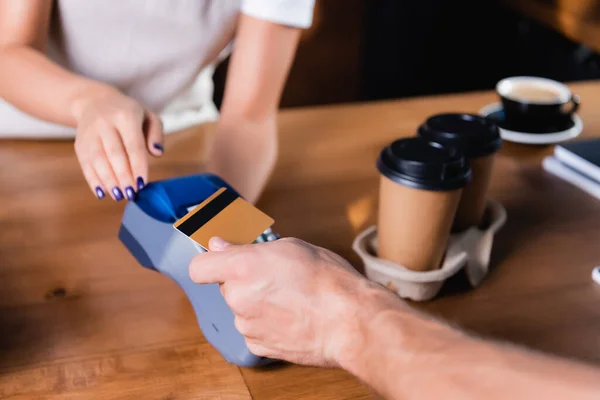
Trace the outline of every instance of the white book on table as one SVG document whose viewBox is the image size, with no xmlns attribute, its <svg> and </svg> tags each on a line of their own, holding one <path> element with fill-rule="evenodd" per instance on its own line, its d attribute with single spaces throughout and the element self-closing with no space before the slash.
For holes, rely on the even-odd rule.
<svg viewBox="0 0 600 400">
<path fill-rule="evenodd" d="M 544 159 L 543 164 L 544 169 L 548 172 L 570 183 L 584 191 L 600 200 L 600 183 L 592 178 L 581 173 L 563 163 L 553 156 L 549 156 Z"/>
<path fill-rule="evenodd" d="M 589 139 L 576 141 L 556 146 L 554 152 L 555 158 L 562 163 L 597 182 L 600 182 L 600 139 Z"/>
</svg>

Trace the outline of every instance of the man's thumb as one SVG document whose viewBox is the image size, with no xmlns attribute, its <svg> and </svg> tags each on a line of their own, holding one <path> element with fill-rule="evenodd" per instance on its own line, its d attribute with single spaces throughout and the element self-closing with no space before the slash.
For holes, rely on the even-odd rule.
<svg viewBox="0 0 600 400">
<path fill-rule="evenodd" d="M 212 251 L 216 251 L 216 252 L 225 250 L 225 249 L 231 245 L 230 243 L 219 237 L 212 237 L 209 242 L 209 250 Z"/>
</svg>

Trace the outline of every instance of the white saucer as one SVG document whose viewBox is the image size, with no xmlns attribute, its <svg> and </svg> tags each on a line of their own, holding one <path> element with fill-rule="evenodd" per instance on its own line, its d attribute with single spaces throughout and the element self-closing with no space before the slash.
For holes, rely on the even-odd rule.
<svg viewBox="0 0 600 400">
<path fill-rule="evenodd" d="M 573 117 L 574 126 L 567 130 L 550 133 L 530 133 L 514 131 L 500 128 L 500 134 L 503 140 L 519 143 L 528 144 L 536 144 L 543 145 L 560 143 L 574 138 L 580 135 L 583 129 L 583 124 L 581 119 L 577 114 L 573 114 L 572 119 Z M 498 111 L 502 108 L 502 104 L 498 102 L 486 106 L 480 110 L 480 114 L 486 117 L 493 113 Z"/>
</svg>

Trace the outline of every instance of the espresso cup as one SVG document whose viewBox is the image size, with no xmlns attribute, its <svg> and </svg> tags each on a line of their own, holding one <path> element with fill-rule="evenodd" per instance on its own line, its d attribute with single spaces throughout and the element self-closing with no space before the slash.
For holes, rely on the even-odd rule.
<svg viewBox="0 0 600 400">
<path fill-rule="evenodd" d="M 576 112 L 580 104 L 579 97 L 571 93 L 567 86 L 559 82 L 545 78 L 521 76 L 503 79 L 496 85 L 496 90 L 502 101 L 506 120 L 514 126 L 519 126 L 524 128 L 561 123 L 571 118 L 572 114 Z"/>
<path fill-rule="evenodd" d="M 415 271 L 425 271 L 438 269 L 441 265 L 447 246 L 452 223 L 460 200 L 462 190 L 470 178 L 470 170 L 462 154 L 457 151 L 419 137 L 397 140 L 382 150 L 377 161 L 377 167 L 381 174 L 380 181 L 378 223 L 378 256 Z"/>
<path fill-rule="evenodd" d="M 427 119 L 418 129 L 418 135 L 430 141 L 439 143 L 463 153 L 469 164 L 472 172 L 471 179 L 463 190 L 461 198 L 452 227 L 452 232 L 461 232 L 471 227 L 481 225 L 487 204 L 487 194 L 491 179 L 495 155 L 497 151 L 501 148 L 502 142 L 497 125 L 488 119 L 477 115 L 453 113 L 435 115 Z"/>
</svg>

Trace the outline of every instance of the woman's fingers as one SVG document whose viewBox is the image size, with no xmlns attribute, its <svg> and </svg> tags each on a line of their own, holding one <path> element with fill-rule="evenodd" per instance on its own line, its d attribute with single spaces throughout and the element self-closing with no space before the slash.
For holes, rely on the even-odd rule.
<svg viewBox="0 0 600 400">
<path fill-rule="evenodd" d="M 112 171 L 118 182 L 118 186 L 122 193 L 127 199 L 132 200 L 135 198 L 135 192 L 134 188 L 135 182 L 131 169 L 127 152 L 122 141 L 121 135 L 113 128 L 112 132 L 105 131 L 100 135 L 106 157 Z"/>
<path fill-rule="evenodd" d="M 114 200 L 119 201 L 124 199 L 124 192 L 120 189 L 118 181 L 108 160 L 102 141 L 98 138 L 94 138 L 87 148 L 89 152 L 85 166 L 82 165 L 82 168 L 90 168 L 94 171 L 95 175 L 100 182 L 98 185 L 105 193 L 110 195 Z"/>
<path fill-rule="evenodd" d="M 164 153 L 163 140 L 164 135 L 162 122 L 159 117 L 155 114 L 151 112 L 147 112 L 145 117 L 144 124 L 144 132 L 146 136 L 146 145 L 150 153 L 155 156 L 160 156 Z"/>
<path fill-rule="evenodd" d="M 76 144 L 76 155 L 81 167 L 82 171 L 87 182 L 90 188 L 94 194 L 98 199 L 103 199 L 107 194 L 106 190 L 101 181 L 96 174 L 94 169 L 88 157 L 78 149 L 78 147 Z"/>
<path fill-rule="evenodd" d="M 95 172 L 93 167 L 90 164 L 86 163 L 81 165 L 81 167 L 85 178 L 94 194 L 98 199 L 102 199 L 106 197 L 106 190 L 101 183 Z"/>
<path fill-rule="evenodd" d="M 143 131 L 144 113 L 141 109 L 129 115 L 118 123 L 117 127 L 119 131 L 121 140 L 126 153 L 126 159 L 129 166 L 129 170 L 132 175 L 134 185 L 133 187 L 134 191 L 141 190 L 147 181 L 148 173 L 148 164 L 145 140 Z"/>
<path fill-rule="evenodd" d="M 90 185 L 99 185 L 105 194 L 109 192 L 114 199 L 119 200 L 126 198 L 134 201 L 137 191 L 142 189 L 148 179 L 148 152 L 154 155 L 162 155 L 162 124 L 156 115 L 146 111 L 138 102 L 121 94 L 116 89 L 97 96 L 92 94 L 77 117 L 76 151 L 82 165 L 86 164 L 86 178 Z M 101 198 L 100 192 L 93 187 L 93 191 Z"/>
</svg>

